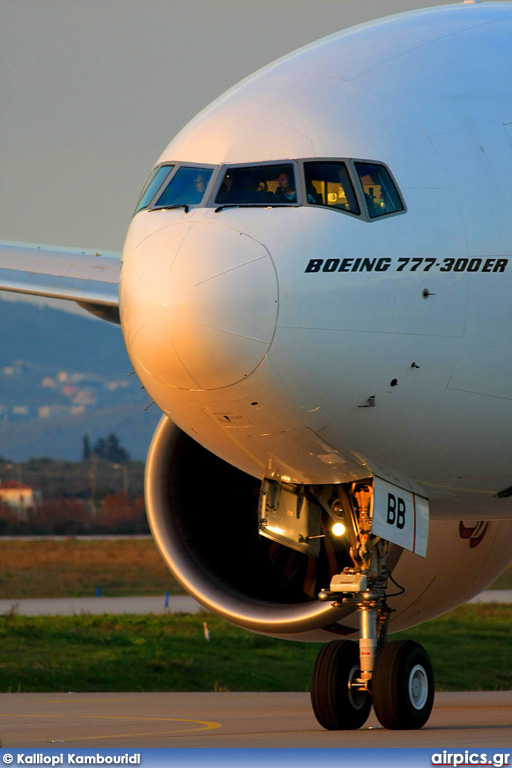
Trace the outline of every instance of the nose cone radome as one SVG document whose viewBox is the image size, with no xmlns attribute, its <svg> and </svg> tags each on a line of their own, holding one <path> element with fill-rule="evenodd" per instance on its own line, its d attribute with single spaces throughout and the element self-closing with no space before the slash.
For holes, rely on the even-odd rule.
<svg viewBox="0 0 512 768">
<path fill-rule="evenodd" d="M 169 225 L 150 235 L 129 253 L 125 254 L 121 290 L 123 330 L 132 362 L 140 375 L 143 371 L 170 386 L 190 390 L 214 389 L 229 386 L 247 377 L 263 360 L 271 343 L 277 321 L 278 291 L 276 274 L 270 255 L 263 245 L 238 230 L 211 223 L 198 222 Z"/>
</svg>

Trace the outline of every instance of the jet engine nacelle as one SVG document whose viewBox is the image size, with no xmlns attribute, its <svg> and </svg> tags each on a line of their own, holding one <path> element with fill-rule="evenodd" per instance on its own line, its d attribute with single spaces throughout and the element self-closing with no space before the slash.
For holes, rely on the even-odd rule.
<svg viewBox="0 0 512 768">
<path fill-rule="evenodd" d="M 261 481 L 228 464 L 198 444 L 164 415 L 155 433 L 148 457 L 146 473 L 146 497 L 149 522 L 157 545 L 167 565 L 186 590 L 208 609 L 234 624 L 261 633 L 293 639 L 324 641 L 358 632 L 357 612 L 351 607 L 335 608 L 316 599 L 321 588 L 328 588 L 332 576 L 351 564 L 348 541 L 323 538 L 319 556 L 315 557 L 261 537 L 258 532 L 258 503 Z M 399 594 L 388 599 L 393 610 L 390 632 L 410 627 L 441 614 L 467 601 L 493 582 L 509 561 L 512 553 L 512 521 L 467 522 L 452 520 L 432 520 L 426 559 L 391 544 L 387 561 Z"/>
</svg>

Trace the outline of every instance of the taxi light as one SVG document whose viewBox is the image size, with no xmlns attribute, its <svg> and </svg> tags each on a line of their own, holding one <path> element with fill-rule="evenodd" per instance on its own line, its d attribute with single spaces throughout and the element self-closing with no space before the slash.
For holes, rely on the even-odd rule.
<svg viewBox="0 0 512 768">
<path fill-rule="evenodd" d="M 341 536 L 346 532 L 346 528 L 344 524 L 340 522 L 338 522 L 333 525 L 331 530 L 334 536 L 340 537 Z"/>
</svg>

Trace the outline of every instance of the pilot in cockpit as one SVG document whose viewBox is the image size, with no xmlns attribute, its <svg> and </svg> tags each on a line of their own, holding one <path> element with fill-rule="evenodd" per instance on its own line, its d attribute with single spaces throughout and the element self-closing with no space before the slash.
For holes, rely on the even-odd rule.
<svg viewBox="0 0 512 768">
<path fill-rule="evenodd" d="M 200 203 L 204 195 L 206 188 L 206 180 L 200 172 L 194 179 L 190 189 L 187 190 L 189 199 L 187 202 L 190 204 L 195 204 Z"/>
<path fill-rule="evenodd" d="M 281 172 L 277 178 L 278 185 L 274 193 L 276 202 L 295 202 L 297 198 L 295 189 L 292 182 L 290 180 L 289 174 L 285 172 Z"/>
</svg>

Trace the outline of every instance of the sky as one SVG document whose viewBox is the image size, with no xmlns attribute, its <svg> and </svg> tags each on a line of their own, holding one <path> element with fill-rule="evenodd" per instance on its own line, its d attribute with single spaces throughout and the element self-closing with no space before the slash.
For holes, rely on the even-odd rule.
<svg viewBox="0 0 512 768">
<path fill-rule="evenodd" d="M 439 0 L 0 0 L 0 239 L 50 245 L 120 251 L 142 185 L 165 146 L 190 119 L 224 91 L 259 68 L 301 46 L 349 26 L 403 11 L 445 4 Z M 72 302 L 32 299 L 33 303 L 44 303 L 90 317 Z M 20 295 L 0 293 L 0 300 L 21 300 Z"/>
<path fill-rule="evenodd" d="M 443 4 L 429 0 L 186 0 L 0 0 L 0 239 L 120 251 L 139 192 L 151 168 L 169 141 L 196 113 L 233 84 L 260 67 L 302 45 L 349 26 L 400 11 Z"/>
</svg>

